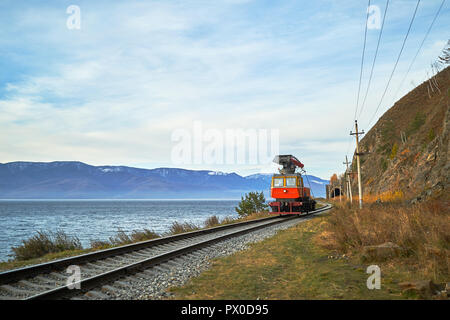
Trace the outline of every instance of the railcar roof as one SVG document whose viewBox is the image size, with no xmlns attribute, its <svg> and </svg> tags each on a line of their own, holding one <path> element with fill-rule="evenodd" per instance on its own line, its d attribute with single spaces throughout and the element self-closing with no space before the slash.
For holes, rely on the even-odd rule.
<svg viewBox="0 0 450 320">
<path fill-rule="evenodd" d="M 299 173 L 294 173 L 292 174 L 273 174 L 273 178 L 278 177 L 285 177 L 296 176 L 301 177 L 301 174 Z"/>
</svg>

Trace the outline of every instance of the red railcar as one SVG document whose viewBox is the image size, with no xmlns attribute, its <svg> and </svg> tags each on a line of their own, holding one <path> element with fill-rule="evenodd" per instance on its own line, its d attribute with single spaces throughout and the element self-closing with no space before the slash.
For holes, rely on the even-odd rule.
<svg viewBox="0 0 450 320">
<path fill-rule="evenodd" d="M 268 203 L 272 210 L 271 213 L 283 215 L 286 214 L 304 214 L 315 209 L 316 201 L 311 196 L 311 189 L 304 186 L 303 178 L 300 173 L 296 172 L 296 167 L 303 168 L 303 164 L 292 155 L 280 155 L 275 157 L 274 162 L 283 165 L 283 167 L 278 174 L 273 174 L 271 185 L 271 197 L 276 200 Z"/>
</svg>

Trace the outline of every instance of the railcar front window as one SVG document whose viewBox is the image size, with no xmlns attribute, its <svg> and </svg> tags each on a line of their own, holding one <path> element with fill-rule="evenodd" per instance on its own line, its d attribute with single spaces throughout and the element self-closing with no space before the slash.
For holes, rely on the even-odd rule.
<svg viewBox="0 0 450 320">
<path fill-rule="evenodd" d="M 274 181 L 274 187 L 283 187 L 283 178 L 275 178 Z"/>
<path fill-rule="evenodd" d="M 286 186 L 289 187 L 295 187 L 296 185 L 296 178 L 294 177 L 290 177 L 292 178 L 286 178 Z"/>
</svg>

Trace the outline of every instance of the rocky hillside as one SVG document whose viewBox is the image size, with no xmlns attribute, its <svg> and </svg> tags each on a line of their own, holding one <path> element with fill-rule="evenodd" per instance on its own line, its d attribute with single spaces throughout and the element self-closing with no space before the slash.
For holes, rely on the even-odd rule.
<svg viewBox="0 0 450 320">
<path fill-rule="evenodd" d="M 363 194 L 380 194 L 387 191 L 402 191 L 406 199 L 434 197 L 443 197 L 448 199 L 448 193 L 450 165 L 448 149 L 449 145 L 450 117 L 449 105 L 450 97 L 450 67 L 447 67 L 432 79 L 421 84 L 398 101 L 380 118 L 376 124 L 361 140 L 361 151 L 369 153 L 361 157 L 361 164 L 363 188 Z M 354 156 L 352 169 L 356 172 L 356 160 Z M 357 190 L 355 178 L 353 188 Z"/>
</svg>

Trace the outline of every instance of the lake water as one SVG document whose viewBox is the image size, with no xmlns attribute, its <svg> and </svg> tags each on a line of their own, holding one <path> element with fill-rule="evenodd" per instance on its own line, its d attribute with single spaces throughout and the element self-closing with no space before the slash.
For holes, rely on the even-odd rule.
<svg viewBox="0 0 450 320">
<path fill-rule="evenodd" d="M 234 200 L 0 200 L 0 261 L 10 260 L 11 247 L 20 245 L 22 240 L 27 239 L 41 230 L 46 231 L 64 230 L 68 235 L 77 236 L 84 247 L 89 247 L 91 240 L 106 240 L 111 236 L 115 235 L 119 228 L 128 233 L 134 230 L 150 229 L 158 233 L 164 233 L 174 221 L 202 224 L 207 217 L 215 215 L 221 218 L 228 216 L 236 217 L 237 215 L 234 209 L 240 201 Z"/>
</svg>

